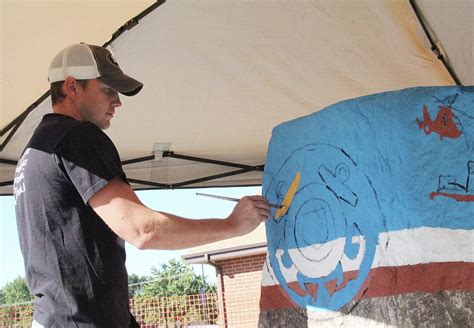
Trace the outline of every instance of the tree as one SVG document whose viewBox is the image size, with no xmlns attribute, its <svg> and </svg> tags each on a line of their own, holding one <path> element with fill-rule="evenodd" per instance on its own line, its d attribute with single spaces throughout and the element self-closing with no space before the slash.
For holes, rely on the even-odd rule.
<svg viewBox="0 0 474 328">
<path fill-rule="evenodd" d="M 175 259 L 171 259 L 168 263 L 162 264 L 160 269 L 153 267 L 151 270 L 153 281 L 144 285 L 143 288 L 143 296 L 150 297 L 176 296 L 189 295 L 195 295 L 200 293 L 203 287 L 205 293 L 211 293 L 216 291 L 216 287 L 214 284 L 210 284 L 204 276 L 204 278 L 196 274 L 190 265 L 181 262 Z"/>
<path fill-rule="evenodd" d="M 131 274 L 128 278 L 129 290 L 129 297 L 132 298 L 137 296 L 141 296 L 143 288 L 143 284 L 140 284 L 146 281 L 151 280 L 151 278 L 147 276 L 141 276 L 141 277 L 135 274 Z"/>
<path fill-rule="evenodd" d="M 30 293 L 27 284 L 26 279 L 22 277 L 18 277 L 10 282 L 8 282 L 2 290 L 4 303 L 8 304 L 12 304 L 24 302 L 29 302 L 34 300 L 34 296 Z"/>
<path fill-rule="evenodd" d="M 196 274 L 190 266 L 172 258 L 168 263 L 161 264 L 159 268 L 153 267 L 151 281 L 142 285 L 142 291 L 139 297 L 134 299 L 137 305 L 149 308 L 146 317 L 142 318 L 137 318 L 145 324 L 156 323 L 168 326 L 169 324 L 186 325 L 193 323 L 212 324 L 217 320 L 217 314 L 208 312 L 210 308 L 217 309 L 217 301 L 216 297 L 208 299 L 206 293 L 216 293 L 216 286 L 207 282 L 205 276 L 204 278 Z M 150 308 L 150 304 L 153 304 L 153 309 Z M 187 296 L 199 294 L 199 296 Z"/>
</svg>

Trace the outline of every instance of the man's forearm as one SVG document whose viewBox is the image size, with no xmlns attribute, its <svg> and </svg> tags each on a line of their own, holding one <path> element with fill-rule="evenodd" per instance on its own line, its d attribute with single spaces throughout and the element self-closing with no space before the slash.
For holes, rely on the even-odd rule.
<svg viewBox="0 0 474 328">
<path fill-rule="evenodd" d="M 173 250 L 193 247 L 237 236 L 239 231 L 231 226 L 229 219 L 205 219 L 195 220 L 178 217 L 167 213 L 155 212 L 155 214 L 144 227 L 136 247 L 140 249 L 160 249 Z"/>
<path fill-rule="evenodd" d="M 152 210 L 142 204 L 135 193 L 129 185 L 119 180 L 112 180 L 106 186 L 91 197 L 89 204 L 104 221 L 119 237 L 141 249 L 179 249 L 192 247 L 246 234 L 253 230 L 262 222 L 267 220 L 270 215 L 270 209 L 266 200 L 260 196 L 248 196 L 243 198 L 238 202 L 233 211 L 227 219 L 214 219 L 192 220 L 165 213 Z"/>
</svg>

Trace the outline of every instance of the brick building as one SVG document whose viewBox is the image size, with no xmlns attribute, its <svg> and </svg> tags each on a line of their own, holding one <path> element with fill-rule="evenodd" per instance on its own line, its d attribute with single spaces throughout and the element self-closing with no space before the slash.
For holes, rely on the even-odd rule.
<svg viewBox="0 0 474 328">
<path fill-rule="evenodd" d="M 254 327 L 258 325 L 262 267 L 266 259 L 267 245 L 265 231 L 265 225 L 261 224 L 257 229 L 247 235 L 205 245 L 191 249 L 183 258 L 186 263 L 193 264 L 210 264 L 216 268 L 220 313 L 226 327 Z"/>
</svg>

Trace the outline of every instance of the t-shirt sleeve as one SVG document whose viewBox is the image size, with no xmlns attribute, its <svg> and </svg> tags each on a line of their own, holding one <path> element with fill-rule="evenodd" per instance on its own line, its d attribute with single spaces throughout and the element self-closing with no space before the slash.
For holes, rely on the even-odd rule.
<svg viewBox="0 0 474 328">
<path fill-rule="evenodd" d="M 65 176 L 74 186 L 86 204 L 93 195 L 102 188 L 110 181 L 116 178 L 121 179 L 126 182 L 126 177 L 121 165 L 120 157 L 114 145 L 107 135 L 98 128 L 94 124 L 86 122 L 74 127 L 70 133 L 62 139 L 58 145 L 56 154 L 60 163 L 60 168 L 63 172 Z"/>
</svg>

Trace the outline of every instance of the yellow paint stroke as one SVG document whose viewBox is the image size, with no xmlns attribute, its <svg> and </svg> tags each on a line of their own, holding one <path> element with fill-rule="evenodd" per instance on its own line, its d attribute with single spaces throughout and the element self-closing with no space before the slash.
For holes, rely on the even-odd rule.
<svg viewBox="0 0 474 328">
<path fill-rule="evenodd" d="M 297 172 L 284 198 L 282 203 L 282 207 L 276 211 L 275 215 L 275 219 L 277 220 L 284 215 L 285 215 L 289 208 L 298 188 L 299 184 L 300 184 L 301 176 L 300 172 Z"/>
</svg>

